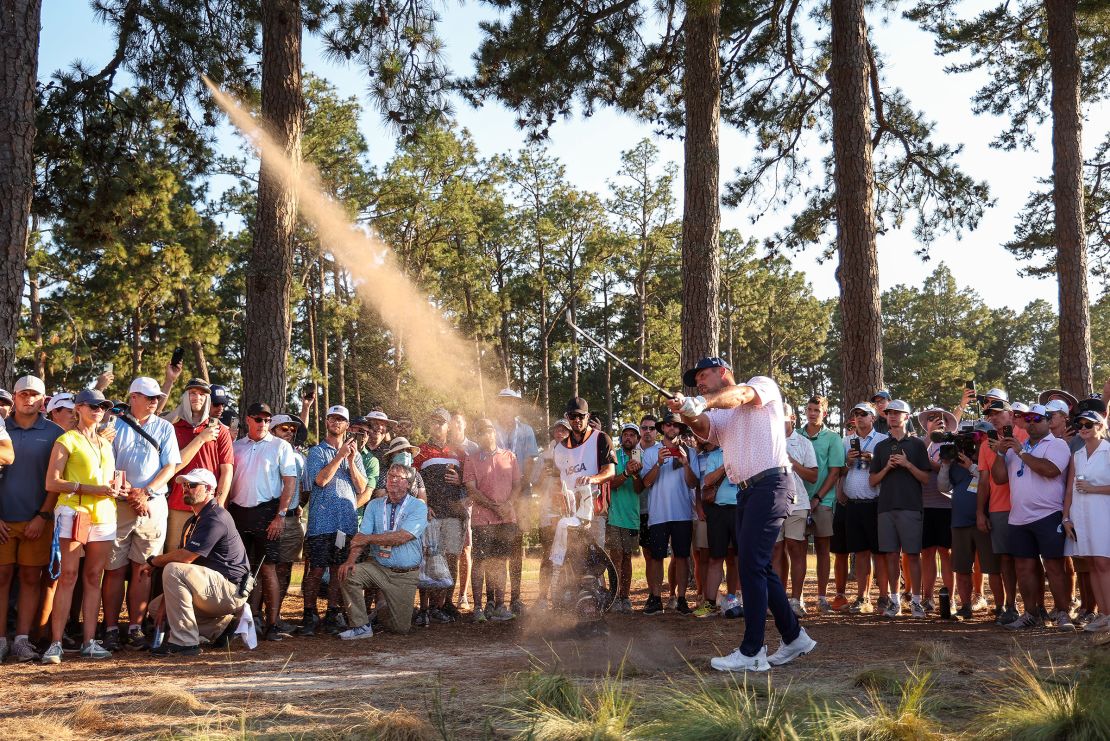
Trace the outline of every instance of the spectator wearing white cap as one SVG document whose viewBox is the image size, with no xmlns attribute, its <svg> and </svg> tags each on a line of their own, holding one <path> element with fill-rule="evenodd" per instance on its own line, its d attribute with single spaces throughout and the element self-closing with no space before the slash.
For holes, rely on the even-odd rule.
<svg viewBox="0 0 1110 741">
<path fill-rule="evenodd" d="M 1018 584 L 1026 611 L 1021 617 L 1005 626 L 1011 630 L 1041 626 L 1047 615 L 1059 628 L 1075 630 L 1069 613 L 1073 587 L 1064 565 L 1064 536 L 1062 526 L 1067 471 L 1072 459 L 1066 443 L 1050 433 L 1046 407 L 1036 404 L 1025 415 L 1030 438 L 1024 445 L 1012 437 L 1002 437 L 998 444 L 998 453 L 991 470 L 993 481 L 1010 484 L 1009 545 L 1016 564 Z M 1057 610 L 1053 616 L 1046 613 L 1044 599 L 1044 580 L 1038 569 L 1038 560 L 1042 561 Z"/>
<path fill-rule="evenodd" d="M 13 395 L 5 389 L 0 389 L 0 420 L 6 420 L 12 411 L 14 403 Z"/>
<path fill-rule="evenodd" d="M 1073 453 L 1082 443 L 1078 442 L 1072 447 L 1073 433 L 1069 428 L 1071 410 L 1066 401 L 1059 399 L 1052 399 L 1043 405 L 1048 418 L 1049 430 L 1053 436 L 1063 440 L 1069 444 L 1069 448 Z"/>
<path fill-rule="evenodd" d="M 1105 438 L 1106 418 L 1096 410 L 1082 411 L 1077 417 L 1078 437 L 1084 445 L 1073 454 L 1072 476 L 1068 482 L 1063 513 L 1063 527 L 1067 536 L 1065 553 L 1084 558 L 1088 567 L 1090 586 L 1101 614 L 1089 621 L 1084 630 L 1091 632 L 1110 632 L 1110 538 L 1106 537 L 1110 529 L 1110 445 Z"/>
<path fill-rule="evenodd" d="M 942 583 L 950 595 L 954 595 L 954 575 L 951 562 L 952 534 L 952 504 L 951 493 L 942 492 L 938 485 L 938 475 L 941 467 L 940 456 L 941 443 L 931 439 L 933 435 L 942 436 L 946 433 L 955 432 L 958 423 L 955 415 L 942 408 L 933 406 L 919 412 L 917 417 L 928 438 L 928 451 L 932 468 L 928 481 L 923 487 L 922 581 L 923 605 L 928 613 L 936 608 L 934 593 L 938 570 L 937 563 L 939 558 Z"/>
<path fill-rule="evenodd" d="M 312 483 L 305 543 L 306 557 L 311 567 L 302 586 L 305 607 L 304 622 L 306 626 L 317 623 L 316 604 L 321 580 L 325 570 L 329 570 L 329 604 L 337 608 L 343 603 L 337 568 L 347 560 L 350 540 L 358 529 L 356 509 L 370 500 L 366 472 L 354 438 L 347 435 L 350 414 L 344 406 L 335 405 L 328 408 L 325 419 L 326 437 L 310 450 L 306 461 L 305 478 Z M 338 609 L 329 608 L 323 628 L 337 631 L 345 628 Z"/>
<path fill-rule="evenodd" d="M 922 486 L 928 482 L 932 467 L 925 444 L 920 439 L 906 435 L 906 422 L 912 413 L 909 405 L 904 400 L 893 400 L 886 406 L 885 413 L 889 429 L 889 437 L 876 445 L 871 463 L 870 486 L 879 486 L 878 509 L 878 536 L 880 552 L 887 554 L 889 576 L 899 572 L 899 551 L 909 558 L 909 572 L 907 582 L 911 592 L 911 612 L 914 617 L 925 617 L 926 613 L 921 602 L 921 550 L 923 519 Z M 892 596 L 891 603 L 884 614 L 889 617 L 901 615 L 901 605 L 896 596 Z"/>
<path fill-rule="evenodd" d="M 57 495 L 46 491 L 44 485 L 48 465 L 55 442 L 63 433 L 61 427 L 40 416 L 44 388 L 41 380 L 31 375 L 17 380 L 13 412 L 0 425 L 0 465 L 4 466 L 0 482 L 0 627 L 7 628 L 10 587 L 18 569 L 19 587 L 15 639 L 10 652 L 20 662 L 38 658 L 29 640 L 39 603 L 42 573 L 50 561 L 54 512 Z M 0 634 L 0 662 L 9 651 L 5 629 Z"/>
<path fill-rule="evenodd" d="M 831 562 L 830 550 L 834 529 L 833 525 L 836 483 L 845 465 L 843 442 L 839 435 L 826 427 L 825 420 L 828 410 L 828 400 L 821 396 L 813 396 L 806 404 L 807 423 L 798 429 L 813 445 L 818 461 L 818 476 L 815 482 L 806 484 L 811 512 L 814 521 L 813 538 L 817 564 L 817 605 L 820 612 L 838 611 L 848 605 L 845 594 L 839 593 L 831 604 L 827 597 L 827 586 L 830 574 Z M 846 578 L 846 561 L 843 570 Z"/>
<path fill-rule="evenodd" d="M 789 604 L 797 617 L 803 617 L 807 612 L 804 604 L 803 591 L 807 568 L 807 554 L 808 548 L 807 523 L 811 510 L 806 483 L 816 483 L 819 473 L 817 456 L 812 443 L 807 436 L 799 434 L 796 425 L 797 418 L 792 405 L 784 404 L 786 449 L 791 468 L 791 478 L 794 492 L 793 507 L 784 521 L 772 554 L 772 560 L 783 584 L 791 583 Z"/>
<path fill-rule="evenodd" d="M 64 432 L 74 428 L 76 424 L 76 414 L 73 402 L 73 394 L 64 391 L 51 397 L 46 407 L 46 415 L 49 420 L 60 426 Z"/>
<path fill-rule="evenodd" d="M 891 603 L 887 562 L 879 547 L 878 528 L 878 507 L 879 487 L 870 484 L 870 466 L 876 447 L 889 436 L 873 428 L 877 415 L 875 408 L 869 403 L 863 402 L 856 405 L 851 412 L 856 431 L 845 440 L 846 470 L 838 485 L 838 507 L 845 508 L 845 548 L 856 556 L 857 597 L 848 607 L 849 612 L 857 614 L 871 614 L 874 610 L 870 597 L 872 572 L 878 589 L 878 609 L 882 612 L 889 608 Z"/>
<path fill-rule="evenodd" d="M 105 647 L 110 651 L 126 645 L 134 649 L 146 648 L 146 641 L 141 629 L 151 591 L 150 575 L 143 575 L 142 568 L 148 557 L 162 553 L 168 530 L 168 486 L 182 459 L 173 425 L 156 415 L 156 411 L 165 394 L 152 377 L 137 377 L 129 387 L 128 410 L 115 419 L 116 433 L 112 443 L 117 468 L 123 471 L 131 488 L 128 498 L 117 502 L 116 535 L 103 584 Z M 124 593 L 124 584 L 129 572 L 130 582 L 127 592 L 129 629 L 126 636 L 121 634 L 118 624 Z"/>
</svg>

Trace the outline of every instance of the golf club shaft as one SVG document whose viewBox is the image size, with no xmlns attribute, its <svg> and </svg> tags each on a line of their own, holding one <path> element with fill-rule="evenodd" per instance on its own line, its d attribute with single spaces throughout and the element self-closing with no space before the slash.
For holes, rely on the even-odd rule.
<svg viewBox="0 0 1110 741">
<path fill-rule="evenodd" d="M 564 316 L 565 321 L 572 329 L 590 343 L 596 347 L 618 363 L 639 379 L 651 387 L 667 399 L 673 399 L 675 395 L 661 387 L 647 378 L 587 333 L 572 322 L 568 315 Z"/>
</svg>

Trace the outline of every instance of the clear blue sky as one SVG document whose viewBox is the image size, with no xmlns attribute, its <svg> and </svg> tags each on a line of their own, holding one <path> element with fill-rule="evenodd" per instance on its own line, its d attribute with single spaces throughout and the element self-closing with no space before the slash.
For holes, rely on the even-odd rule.
<svg viewBox="0 0 1110 741">
<path fill-rule="evenodd" d="M 942 69 L 948 61 L 934 56 L 931 37 L 897 17 L 874 21 L 873 38 L 886 57 L 885 82 L 903 87 L 912 103 L 937 123 L 937 140 L 965 146 L 960 163 L 973 178 L 987 180 L 998 205 L 990 209 L 977 230 L 958 240 L 945 234 L 931 248 L 932 263 L 924 263 L 914 255 L 915 242 L 909 230 L 879 236 L 880 280 L 883 290 L 899 284 L 918 285 L 940 260 L 946 262 L 961 285 L 972 285 L 990 305 L 1020 307 L 1039 297 L 1056 304 L 1056 281 L 1017 277 L 1020 266 L 1001 245 L 1012 236 L 1015 217 L 1039 178 L 1051 173 L 1050 130 L 1041 128 L 1033 151 L 1002 152 L 987 146 L 1003 124 L 999 119 L 971 114 L 969 100 L 981 81 L 970 75 L 946 75 Z M 590 118 L 577 117 L 557 124 L 551 133 L 550 151 L 566 165 L 567 176 L 577 187 L 602 192 L 619 167 L 620 152 L 651 133 L 650 128 L 629 117 L 603 109 Z M 107 29 L 97 24 L 87 4 L 81 0 L 44 3 L 40 58 L 41 78 L 79 58 L 97 67 L 111 55 L 112 39 Z M 510 111 L 494 103 L 477 110 L 460 101 L 456 104 L 457 120 L 470 131 L 484 156 L 520 149 L 524 142 Z M 472 68 L 470 57 L 479 42 L 478 20 L 491 16 L 488 8 L 472 2 L 462 5 L 449 0 L 443 7 L 446 52 L 451 68 L 460 73 Z M 365 82 L 358 68 L 325 61 L 315 40 L 306 36 L 305 69 L 334 83 L 342 95 L 364 96 Z M 753 225 L 747 210 L 723 209 L 723 226 L 759 238 L 769 236 L 788 220 L 790 213 L 769 214 Z M 750 155 L 751 140 L 734 129 L 721 128 L 722 184 Z M 806 272 L 818 297 L 836 296 L 833 263 L 816 264 L 817 249 L 794 257 L 795 266 Z M 386 162 L 394 150 L 393 134 L 381 126 L 369 104 L 362 123 L 375 163 Z M 1089 155 L 1110 127 L 1110 104 L 1086 108 L 1085 149 Z M 681 139 L 656 139 L 665 159 L 681 164 Z M 236 146 L 233 138 L 220 137 L 228 147 Z M 677 184 L 676 199 L 681 203 L 681 183 Z M 1091 283 L 1092 296 L 1100 287 Z"/>
</svg>

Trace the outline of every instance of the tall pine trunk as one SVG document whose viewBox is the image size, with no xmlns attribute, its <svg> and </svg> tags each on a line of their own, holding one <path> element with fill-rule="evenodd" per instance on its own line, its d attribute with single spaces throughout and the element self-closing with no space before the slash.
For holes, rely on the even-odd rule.
<svg viewBox="0 0 1110 741">
<path fill-rule="evenodd" d="M 845 391 L 844 406 L 869 398 L 881 387 L 883 379 L 881 308 L 875 226 L 874 189 L 870 120 L 868 47 L 864 0 L 838 0 L 831 4 L 831 62 L 829 74 L 833 127 L 835 201 L 839 263 L 837 271 L 840 293 L 842 345 L 841 352 Z"/>
<path fill-rule="evenodd" d="M 684 199 L 682 233 L 682 348 L 681 367 L 685 369 L 693 365 L 700 357 L 718 355 L 719 331 L 718 299 L 720 276 L 718 260 L 720 221 L 719 188 L 719 139 L 720 83 L 719 34 L 721 7 L 720 0 L 688 0 L 685 20 L 686 36 L 683 89 L 685 112 L 684 173 Z"/>
<path fill-rule="evenodd" d="M 1063 387 L 1083 397 L 1092 392 L 1093 386 L 1087 266 L 1082 147 L 1082 123 L 1080 93 L 1080 64 L 1076 16 L 1077 0 L 1046 0 L 1048 38 L 1052 83 L 1051 106 L 1053 121 L 1052 131 L 1056 258 L 1059 296 L 1060 382 Z"/>
<path fill-rule="evenodd" d="M 11 388 L 15 375 L 15 358 L 21 313 L 28 234 L 34 178 L 35 105 L 41 6 L 41 0 L 4 0 L 0 12 L 0 248 L 3 252 L 0 261 L 0 387 Z"/>
<path fill-rule="evenodd" d="M 289 346 L 289 299 L 291 289 L 296 208 L 295 184 L 279 177 L 264 154 L 261 164 L 253 239 L 247 267 L 245 346 L 243 365 L 243 403 L 264 402 L 279 410 L 285 407 Z M 301 44 L 302 22 L 299 0 L 263 0 L 261 4 L 262 58 L 261 111 L 264 124 L 295 165 L 299 163 L 303 121 L 303 97 L 301 81 Z"/>
</svg>

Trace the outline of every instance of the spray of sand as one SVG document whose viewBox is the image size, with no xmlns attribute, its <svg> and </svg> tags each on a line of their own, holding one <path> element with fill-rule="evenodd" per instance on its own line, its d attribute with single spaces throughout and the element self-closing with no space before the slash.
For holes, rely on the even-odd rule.
<svg viewBox="0 0 1110 741">
<path fill-rule="evenodd" d="M 299 211 L 315 228 L 322 244 L 342 263 L 355 279 L 360 294 L 378 313 L 387 326 L 402 338 L 409 365 L 419 382 L 454 399 L 472 398 L 478 372 L 474 359 L 474 347 L 460 337 L 398 265 L 393 252 L 384 242 L 353 225 L 339 205 L 324 194 L 314 169 L 305 162 L 295 166 L 282 149 L 234 99 L 204 78 L 216 101 L 239 131 L 257 147 L 276 177 L 296 184 Z"/>
</svg>

